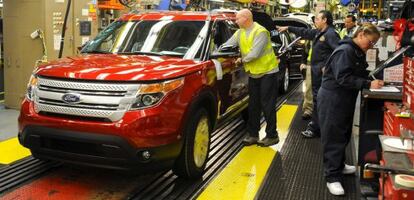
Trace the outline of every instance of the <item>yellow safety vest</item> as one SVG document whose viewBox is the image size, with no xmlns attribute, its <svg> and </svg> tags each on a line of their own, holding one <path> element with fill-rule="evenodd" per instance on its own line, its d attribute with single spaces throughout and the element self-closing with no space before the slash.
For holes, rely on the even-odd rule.
<svg viewBox="0 0 414 200">
<path fill-rule="evenodd" d="M 271 43 L 270 38 L 270 34 L 265 28 L 254 22 L 253 29 L 250 33 L 248 38 L 246 37 L 246 33 L 245 29 L 240 29 L 240 49 L 242 57 L 245 57 L 250 51 L 253 47 L 254 43 L 254 38 L 261 33 L 264 32 L 267 34 L 268 41 L 265 47 L 264 52 L 261 56 L 247 63 L 244 63 L 244 67 L 245 71 L 254 74 L 262 74 L 270 71 L 277 67 L 279 62 L 274 53 Z"/>
<path fill-rule="evenodd" d="M 313 46 L 311 43 L 310 48 L 310 49 L 308 53 L 307 61 L 310 63 L 311 60 L 312 48 L 313 50 L 312 46 Z"/>
<path fill-rule="evenodd" d="M 346 28 L 343 28 L 339 34 L 340 38 L 343 39 L 344 39 L 345 36 L 348 35 L 348 32 Z"/>
</svg>

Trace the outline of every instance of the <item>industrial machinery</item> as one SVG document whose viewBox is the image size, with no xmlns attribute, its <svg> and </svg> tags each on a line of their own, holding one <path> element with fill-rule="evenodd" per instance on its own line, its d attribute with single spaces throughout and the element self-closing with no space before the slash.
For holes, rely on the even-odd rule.
<svg viewBox="0 0 414 200">
<path fill-rule="evenodd" d="M 12 1 L 4 1 L 4 51 L 5 93 L 5 106 L 12 108 L 18 108 L 25 95 L 26 83 L 35 68 L 36 63 L 40 63 L 47 60 L 52 60 L 58 58 L 61 45 L 62 31 L 66 29 L 66 35 L 62 52 L 63 57 L 78 54 L 78 48 L 95 36 L 98 30 L 97 11 L 96 5 L 92 4 L 90 0 L 77 0 L 71 1 L 70 9 L 66 26 L 64 28 L 64 20 L 69 1 L 59 0 L 54 1 L 46 0 L 36 0 L 30 1 L 18 0 Z"/>
</svg>

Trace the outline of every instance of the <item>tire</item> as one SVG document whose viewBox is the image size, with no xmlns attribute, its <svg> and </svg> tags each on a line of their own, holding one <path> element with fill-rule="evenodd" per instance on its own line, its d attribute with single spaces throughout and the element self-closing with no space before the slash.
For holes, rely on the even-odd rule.
<svg viewBox="0 0 414 200">
<path fill-rule="evenodd" d="M 181 152 L 179 156 L 175 162 L 173 169 L 174 174 L 180 177 L 191 179 L 195 179 L 201 177 L 204 171 L 208 158 L 209 151 L 210 145 L 211 125 L 211 121 L 208 116 L 206 109 L 203 108 L 196 110 L 195 115 L 189 115 L 191 116 L 184 129 L 184 141 L 183 146 Z"/>
<path fill-rule="evenodd" d="M 289 80 L 290 82 L 289 75 L 289 71 L 288 67 L 285 67 L 283 71 L 282 71 L 283 73 L 281 81 L 279 87 L 279 92 L 282 94 L 286 93 L 288 91 L 289 85 Z"/>
</svg>

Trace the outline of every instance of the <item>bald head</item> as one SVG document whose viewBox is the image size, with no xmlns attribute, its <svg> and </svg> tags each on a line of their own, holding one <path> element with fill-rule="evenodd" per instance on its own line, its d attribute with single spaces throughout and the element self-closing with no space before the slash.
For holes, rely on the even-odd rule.
<svg viewBox="0 0 414 200">
<path fill-rule="evenodd" d="M 237 15 L 245 17 L 248 19 L 251 19 L 252 21 L 253 17 L 251 11 L 247 9 L 244 9 L 240 10 L 237 14 Z"/>
<path fill-rule="evenodd" d="M 253 17 L 251 11 L 250 11 L 247 9 L 243 9 L 239 11 L 236 16 L 236 23 L 242 28 L 246 28 L 250 27 L 253 23 Z"/>
</svg>

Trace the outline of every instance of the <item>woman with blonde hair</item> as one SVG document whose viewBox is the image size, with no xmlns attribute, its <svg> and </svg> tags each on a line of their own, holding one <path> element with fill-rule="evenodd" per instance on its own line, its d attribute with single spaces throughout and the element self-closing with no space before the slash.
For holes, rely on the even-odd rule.
<svg viewBox="0 0 414 200">
<path fill-rule="evenodd" d="M 341 41 L 338 46 L 327 61 L 322 80 L 322 84 L 317 96 L 318 105 L 318 116 L 320 121 L 321 133 L 321 139 L 323 147 L 323 155 L 324 175 L 327 182 L 327 186 L 331 194 L 336 195 L 344 195 L 345 193 L 341 183 L 344 174 L 355 174 L 356 166 L 345 165 L 345 149 L 351 138 L 353 118 L 356 101 L 359 91 L 365 88 L 380 88 L 384 85 L 382 80 L 370 80 L 368 77 L 366 57 L 367 50 L 373 47 L 380 37 L 380 33 L 374 25 L 370 24 L 363 24 L 355 33 L 353 37 Z"/>
</svg>

